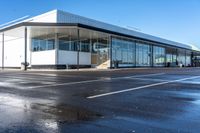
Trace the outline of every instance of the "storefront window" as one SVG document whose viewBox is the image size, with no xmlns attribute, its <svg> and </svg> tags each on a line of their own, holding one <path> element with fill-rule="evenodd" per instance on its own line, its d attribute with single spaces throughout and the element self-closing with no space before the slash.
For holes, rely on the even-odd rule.
<svg viewBox="0 0 200 133">
<path fill-rule="evenodd" d="M 135 60 L 134 56 L 135 52 L 135 42 L 130 40 L 121 39 L 115 38 L 113 38 L 112 41 L 112 57 L 113 67 L 115 67 L 116 63 L 120 66 L 118 67 L 130 67 L 135 66 Z"/>
<path fill-rule="evenodd" d="M 179 65 L 183 64 L 181 65 L 186 66 L 186 54 L 185 50 L 182 50 L 178 49 L 178 53 L 177 60 L 178 65 Z"/>
<path fill-rule="evenodd" d="M 153 65 L 156 66 L 165 66 L 165 48 L 156 46 L 153 46 Z M 170 61 L 172 60 L 172 55 L 168 54 L 167 56 L 167 60 Z"/>
<path fill-rule="evenodd" d="M 80 51 L 82 52 L 86 52 L 91 53 L 91 64 L 97 67 L 102 68 L 106 68 L 110 66 L 109 55 L 110 54 L 109 51 L 110 44 L 109 43 L 109 38 L 108 34 L 94 31 L 90 30 L 82 29 L 79 30 Z"/>
<path fill-rule="evenodd" d="M 54 39 L 42 38 L 32 38 L 32 50 L 33 52 L 40 51 L 53 50 L 55 47 L 55 40 Z"/>
<path fill-rule="evenodd" d="M 191 59 L 191 52 L 190 51 L 186 51 L 186 66 L 190 66 L 189 67 L 192 65 L 191 62 L 192 64 Z"/>
<path fill-rule="evenodd" d="M 151 49 L 150 45 L 149 45 L 142 43 L 136 43 L 136 66 L 151 66 Z"/>
</svg>

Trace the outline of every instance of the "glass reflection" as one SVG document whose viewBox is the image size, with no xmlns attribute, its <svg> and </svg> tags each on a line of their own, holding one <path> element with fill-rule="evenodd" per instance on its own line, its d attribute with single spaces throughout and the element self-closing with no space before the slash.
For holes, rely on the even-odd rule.
<svg viewBox="0 0 200 133">
<path fill-rule="evenodd" d="M 151 64 L 151 60 L 150 62 L 151 58 L 151 49 L 150 45 L 142 43 L 136 43 L 136 66 L 150 66 Z"/>
<path fill-rule="evenodd" d="M 153 65 L 156 66 L 165 66 L 165 48 L 156 46 L 153 46 Z M 168 59 L 166 60 L 171 61 L 171 55 L 167 55 Z"/>
<path fill-rule="evenodd" d="M 116 38 L 112 38 L 112 63 L 114 68 L 116 64 L 114 63 L 117 63 L 119 67 L 131 67 L 135 66 L 135 57 L 134 53 L 135 49 L 135 42 L 128 40 Z"/>
</svg>

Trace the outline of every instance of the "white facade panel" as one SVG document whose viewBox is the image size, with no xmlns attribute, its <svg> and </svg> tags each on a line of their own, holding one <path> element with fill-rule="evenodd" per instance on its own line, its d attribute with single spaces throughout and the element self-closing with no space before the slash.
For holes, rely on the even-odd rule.
<svg viewBox="0 0 200 133">
<path fill-rule="evenodd" d="M 80 53 L 80 64 L 83 65 L 91 65 L 91 53 L 81 52 Z"/>
<path fill-rule="evenodd" d="M 23 37 L 16 37 L 8 35 L 7 36 L 5 32 L 4 39 L 4 67 L 20 67 L 22 62 L 26 61 L 25 60 L 24 57 L 25 51 L 24 47 L 25 49 L 24 43 L 25 45 L 25 41 Z M 2 67 L 2 37 L 2 33 L 0 36 L 0 67 Z M 28 40 L 27 45 L 27 62 L 30 63 L 30 43 Z M 13 32 L 15 32 L 14 30 Z"/>
<path fill-rule="evenodd" d="M 58 55 L 58 64 L 62 64 L 71 65 L 77 64 L 77 52 L 71 51 L 67 51 L 59 50 Z"/>
<path fill-rule="evenodd" d="M 77 52 L 71 51 L 65 51 L 59 50 L 58 63 L 61 64 L 72 65 L 76 65 L 77 63 Z M 91 53 L 82 52 L 78 53 L 80 54 L 79 57 L 80 57 L 79 60 L 79 64 L 82 65 L 91 65 Z"/>
<path fill-rule="evenodd" d="M 16 37 L 5 36 L 4 39 L 5 37 L 4 48 L 4 66 L 7 67 L 20 67 L 22 62 L 24 62 L 24 38 L 20 38 Z"/>
<path fill-rule="evenodd" d="M 31 58 L 32 60 L 31 65 L 55 65 L 56 60 L 55 57 L 56 57 L 55 54 L 56 54 L 55 50 L 50 50 L 48 51 L 33 52 L 32 51 Z"/>
</svg>

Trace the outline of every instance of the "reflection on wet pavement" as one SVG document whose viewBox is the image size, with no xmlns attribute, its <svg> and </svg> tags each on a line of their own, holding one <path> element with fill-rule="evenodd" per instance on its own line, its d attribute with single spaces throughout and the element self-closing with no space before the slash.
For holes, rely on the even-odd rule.
<svg viewBox="0 0 200 133">
<path fill-rule="evenodd" d="M 0 76 L 0 133 L 63 133 L 67 132 L 74 133 L 118 133 L 125 132 L 129 133 L 133 132 L 138 133 L 199 133 L 200 129 L 200 91 L 199 86 L 200 82 L 200 78 L 158 86 L 150 87 L 121 94 L 113 95 L 105 97 L 93 99 L 87 99 L 87 96 L 121 90 L 134 87 L 157 83 L 165 81 L 170 81 L 190 77 L 197 74 L 200 70 L 190 71 L 184 75 L 183 72 L 170 71 L 169 73 L 165 71 L 166 74 L 156 74 L 148 76 L 149 70 L 125 70 L 127 71 L 99 72 L 94 72 L 54 73 L 56 72 L 42 73 L 13 73 L 6 74 L 2 73 Z M 52 86 L 40 88 L 34 88 L 34 86 L 58 84 L 85 81 L 98 80 L 102 80 L 97 82 L 91 82 L 58 86 Z M 156 69 L 154 73 L 163 73 L 163 70 Z M 137 77 L 137 73 L 139 78 L 122 78 L 125 77 Z M 114 80 L 115 77 L 122 77 Z M 143 79 L 142 75 L 146 75 Z"/>
<path fill-rule="evenodd" d="M 59 127 L 60 124 L 67 123 L 67 124 L 84 121 L 92 121 L 101 117 L 103 116 L 99 114 L 82 108 L 77 108 L 72 106 L 66 105 L 53 105 L 56 104 L 51 101 L 50 101 L 39 99 L 28 98 L 7 94 L 0 94 L 0 107 L 1 105 L 0 112 L 2 114 L 4 114 L 4 116 L 0 115 L 0 119 L 4 121 L 0 123 L 0 128 L 5 132 L 17 132 L 22 123 L 32 122 L 27 125 L 25 123 L 27 129 L 27 131 L 31 131 L 36 128 L 40 129 L 41 131 L 45 130 L 58 131 Z M 8 114 L 8 118 L 7 120 L 6 118 Z M 9 116 L 11 114 L 13 116 Z"/>
</svg>

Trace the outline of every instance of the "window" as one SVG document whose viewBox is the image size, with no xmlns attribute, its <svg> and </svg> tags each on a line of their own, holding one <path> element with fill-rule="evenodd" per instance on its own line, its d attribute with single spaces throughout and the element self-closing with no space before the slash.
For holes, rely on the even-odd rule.
<svg viewBox="0 0 200 133">
<path fill-rule="evenodd" d="M 145 44 L 141 43 L 136 43 L 136 66 L 150 66 L 151 62 L 150 64 L 151 56 L 150 57 L 151 53 L 150 45 Z"/>
<path fill-rule="evenodd" d="M 39 51 L 40 47 L 39 40 L 35 39 L 32 39 L 32 51 Z"/>
<path fill-rule="evenodd" d="M 70 43 L 71 45 L 70 39 L 66 37 L 61 37 L 63 38 L 59 38 L 59 50 L 64 50 L 69 51 L 70 49 Z"/>
<path fill-rule="evenodd" d="M 55 40 L 54 39 L 42 38 L 32 38 L 32 50 L 33 52 L 40 51 L 52 50 L 55 49 Z"/>
<path fill-rule="evenodd" d="M 153 46 L 153 59 L 154 63 L 153 61 L 154 66 L 165 66 L 165 48 L 156 46 Z M 171 55 L 166 56 L 168 57 L 168 60 L 172 60 L 170 59 L 171 57 Z"/>
<path fill-rule="evenodd" d="M 186 51 L 184 50 L 178 49 L 178 54 L 177 59 L 178 63 L 177 61 L 178 65 L 183 64 L 185 67 L 186 65 Z"/>
<path fill-rule="evenodd" d="M 135 60 L 134 56 L 135 52 L 134 53 L 135 49 L 135 42 L 130 40 L 116 38 L 112 38 L 112 55 L 113 65 L 115 61 L 119 62 L 119 66 L 122 67 L 128 67 L 135 66 Z"/>
<path fill-rule="evenodd" d="M 186 66 L 191 66 L 191 52 L 187 51 L 186 52 Z"/>
<path fill-rule="evenodd" d="M 90 52 L 90 40 L 88 39 L 84 39 L 86 40 L 82 40 L 80 43 L 81 47 L 80 45 L 80 51 L 85 52 Z"/>
<path fill-rule="evenodd" d="M 53 39 L 49 39 L 51 40 L 47 40 L 47 50 L 53 50 L 55 46 L 55 40 Z"/>
</svg>

